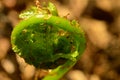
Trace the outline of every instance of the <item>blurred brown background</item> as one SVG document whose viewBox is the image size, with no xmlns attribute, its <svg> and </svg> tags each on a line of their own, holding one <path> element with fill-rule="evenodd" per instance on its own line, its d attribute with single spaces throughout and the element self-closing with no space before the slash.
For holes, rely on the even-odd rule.
<svg viewBox="0 0 120 80">
<path fill-rule="evenodd" d="M 73 20 L 74 19 L 78 21 L 85 32 L 86 33 L 87 45 L 86 49 L 84 53 L 81 57 L 81 58 L 71 71 L 66 74 L 63 79 L 64 80 L 120 80 L 120 0 L 38 0 L 42 3 L 44 1 L 52 1 L 56 6 L 58 10 L 60 16 L 62 17 L 66 16 L 69 20 Z M 35 1 L 33 0 L 0 0 L 0 80 L 34 80 L 35 76 L 38 76 L 39 78 L 43 76 L 48 73 L 44 70 L 36 70 L 34 66 L 25 63 L 24 59 L 17 56 L 15 54 L 11 49 L 10 39 L 11 31 L 20 20 L 18 16 L 20 12 L 27 8 L 31 5 L 35 5 Z"/>
</svg>

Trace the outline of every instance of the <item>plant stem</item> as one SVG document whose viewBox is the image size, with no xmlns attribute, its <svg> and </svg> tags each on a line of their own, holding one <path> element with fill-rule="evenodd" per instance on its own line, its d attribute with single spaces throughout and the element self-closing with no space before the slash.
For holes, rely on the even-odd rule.
<svg viewBox="0 0 120 80">
<path fill-rule="evenodd" d="M 53 72 L 51 72 L 46 76 L 44 76 L 46 77 L 41 80 L 60 80 L 62 77 L 63 76 L 74 66 L 77 61 L 73 61 L 69 60 L 64 64 L 59 66 L 55 69 L 51 71 Z"/>
</svg>

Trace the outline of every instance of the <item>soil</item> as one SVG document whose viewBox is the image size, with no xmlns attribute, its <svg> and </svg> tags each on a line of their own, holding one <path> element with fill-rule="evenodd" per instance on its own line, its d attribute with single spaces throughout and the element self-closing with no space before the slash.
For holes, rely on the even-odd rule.
<svg viewBox="0 0 120 80">
<path fill-rule="evenodd" d="M 86 37 L 87 41 L 86 49 L 84 53 L 81 57 L 79 61 L 77 63 L 62 79 L 63 80 L 120 80 L 120 0 L 100 0 L 102 1 L 96 0 L 39 0 L 41 4 L 44 1 L 52 1 L 56 6 L 58 10 L 58 12 L 61 17 L 65 17 L 69 19 L 69 20 L 73 20 L 74 19 L 78 21 L 85 32 Z M 13 52 L 11 48 L 10 40 L 10 36 L 12 31 L 16 24 L 20 21 L 19 17 L 18 17 L 20 12 L 27 8 L 31 5 L 35 5 L 35 1 L 33 0 L 1 0 L 0 3 L 0 80 L 33 80 L 36 76 L 40 78 L 41 78 L 47 74 L 46 70 L 37 69 L 33 66 L 26 63 L 23 58 L 20 57 Z"/>
</svg>

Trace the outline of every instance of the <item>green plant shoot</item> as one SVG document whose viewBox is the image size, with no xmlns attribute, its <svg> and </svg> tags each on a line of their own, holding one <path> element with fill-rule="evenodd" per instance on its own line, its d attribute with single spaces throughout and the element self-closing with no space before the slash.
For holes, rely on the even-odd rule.
<svg viewBox="0 0 120 80">
<path fill-rule="evenodd" d="M 64 18 L 59 17 L 58 14 L 56 7 L 51 3 L 48 3 L 48 6 L 45 6 L 41 8 L 35 7 L 31 7 L 31 9 L 27 10 L 20 14 L 20 18 L 24 18 L 23 19 L 14 29 L 11 36 L 12 49 L 22 57 L 24 58 L 26 62 L 30 64 L 36 66 L 34 67 L 39 68 L 52 69 L 52 73 L 51 71 L 43 80 L 58 80 L 67 72 L 72 68 L 80 57 L 82 53 L 83 53 L 85 49 L 85 45 L 86 41 L 84 35 L 84 33 L 77 22 L 74 20 L 75 21 L 70 21 Z"/>
</svg>

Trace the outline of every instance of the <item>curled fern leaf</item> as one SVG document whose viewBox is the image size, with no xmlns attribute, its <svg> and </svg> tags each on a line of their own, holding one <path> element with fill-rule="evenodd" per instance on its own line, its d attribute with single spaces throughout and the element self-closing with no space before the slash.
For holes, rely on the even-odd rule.
<svg viewBox="0 0 120 80">
<path fill-rule="evenodd" d="M 49 4 L 49 7 L 46 8 L 49 9 L 47 10 L 36 11 L 39 9 L 35 8 L 29 13 L 33 12 L 32 13 L 32 14 L 25 15 L 21 15 L 26 18 L 26 19 L 20 22 L 14 29 L 11 36 L 11 40 L 12 46 L 14 51 L 24 58 L 26 62 L 33 65 L 38 68 L 45 68 L 50 69 L 50 68 L 54 69 L 52 73 L 42 80 L 58 80 L 75 64 L 83 52 L 85 48 L 85 43 L 86 43 L 84 35 L 84 33 L 77 22 L 76 21 L 72 21 L 72 22 L 66 19 L 59 17 L 56 11 L 56 8 L 52 5 L 54 4 Z M 51 76 L 51 74 L 57 74 L 57 76 Z M 48 13 L 46 12 L 49 10 L 52 13 Z M 24 13 L 21 14 L 26 14 L 26 12 Z M 29 11 L 27 12 L 28 13 Z"/>
</svg>

